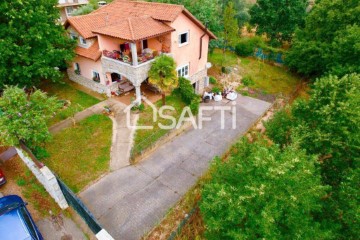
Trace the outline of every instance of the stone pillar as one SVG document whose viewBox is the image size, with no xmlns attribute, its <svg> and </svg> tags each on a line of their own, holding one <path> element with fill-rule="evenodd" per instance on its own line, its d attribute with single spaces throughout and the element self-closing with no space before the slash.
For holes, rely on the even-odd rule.
<svg viewBox="0 0 360 240">
<path fill-rule="evenodd" d="M 141 103 L 141 87 L 140 89 L 141 84 L 137 84 L 139 85 L 133 85 L 135 86 L 136 98 L 135 103 L 138 105 L 142 104 Z"/>
<path fill-rule="evenodd" d="M 137 66 L 138 65 L 137 50 L 136 43 L 130 43 L 131 50 L 132 56 L 132 62 L 133 66 Z"/>
</svg>

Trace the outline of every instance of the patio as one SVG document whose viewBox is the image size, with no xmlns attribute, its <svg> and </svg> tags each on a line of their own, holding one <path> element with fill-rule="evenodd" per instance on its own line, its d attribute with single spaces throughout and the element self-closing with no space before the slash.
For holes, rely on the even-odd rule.
<svg viewBox="0 0 360 240">
<path fill-rule="evenodd" d="M 141 90 L 141 95 L 146 97 L 148 99 L 153 103 L 161 99 L 162 98 L 161 94 L 157 93 L 156 93 L 148 88 L 146 83 L 142 83 L 140 88 Z M 112 96 L 112 98 L 123 103 L 127 105 L 132 104 L 130 103 L 136 99 L 135 89 L 132 90 L 119 96 Z"/>
</svg>

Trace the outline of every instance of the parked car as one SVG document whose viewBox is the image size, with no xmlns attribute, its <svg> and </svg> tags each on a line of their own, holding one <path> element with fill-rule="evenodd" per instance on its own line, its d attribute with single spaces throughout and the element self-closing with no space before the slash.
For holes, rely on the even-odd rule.
<svg viewBox="0 0 360 240">
<path fill-rule="evenodd" d="M 1 240 L 43 240 L 43 238 L 26 207 L 26 203 L 19 196 L 15 195 L 10 195 L 0 198 L 0 236 Z"/>
<path fill-rule="evenodd" d="M 6 178 L 4 174 L 0 168 L 0 186 L 6 183 Z"/>
</svg>

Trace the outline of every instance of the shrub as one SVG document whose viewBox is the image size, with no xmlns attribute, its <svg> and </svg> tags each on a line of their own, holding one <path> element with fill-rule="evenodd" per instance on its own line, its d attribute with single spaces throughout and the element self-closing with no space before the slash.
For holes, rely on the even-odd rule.
<svg viewBox="0 0 360 240">
<path fill-rule="evenodd" d="M 188 79 L 181 77 L 179 79 L 179 87 L 173 92 L 178 93 L 179 93 L 182 99 L 185 103 L 185 104 L 189 105 L 189 106 L 191 110 L 194 115 L 197 115 L 200 103 L 200 99 L 199 97 L 194 91 L 193 87 Z"/>
<path fill-rule="evenodd" d="M 260 47 L 264 48 L 265 46 L 265 44 L 261 37 L 256 36 L 258 37 L 245 38 L 241 39 L 237 45 L 235 47 L 235 53 L 240 56 L 248 56 L 253 55 L 254 51 L 256 47 Z"/>
<path fill-rule="evenodd" d="M 136 110 L 142 111 L 146 108 L 145 107 L 143 103 L 142 103 L 138 105 L 134 105 L 131 109 L 133 111 L 138 111 Z"/>
<path fill-rule="evenodd" d="M 212 88 L 212 92 L 214 93 L 218 93 L 222 91 L 221 90 L 220 88 L 215 86 L 215 87 Z"/>
<path fill-rule="evenodd" d="M 293 120 L 289 112 L 290 109 L 282 109 L 274 114 L 273 118 L 269 121 L 265 122 L 266 134 L 266 135 L 276 143 L 277 143 L 283 146 L 289 144 L 290 140 L 291 129 L 293 125 Z"/>
<path fill-rule="evenodd" d="M 217 82 L 217 81 L 214 77 L 210 76 L 209 81 L 211 84 L 216 84 Z"/>
<path fill-rule="evenodd" d="M 242 95 L 245 96 L 249 96 L 250 95 L 248 91 L 244 90 L 243 91 L 240 87 L 242 86 L 239 86 L 239 89 L 238 87 L 236 91 Z"/>
<path fill-rule="evenodd" d="M 200 100 L 199 96 L 196 95 L 192 100 L 189 106 L 191 111 L 193 115 L 197 115 L 199 110 L 200 102 L 202 100 Z"/>
<path fill-rule="evenodd" d="M 25 186 L 26 184 L 26 180 L 22 178 L 19 178 L 19 180 L 18 178 L 16 182 L 18 186 Z"/>
<path fill-rule="evenodd" d="M 33 154 L 35 155 L 38 160 L 40 160 L 45 159 L 50 157 L 50 155 L 45 148 L 37 146 L 32 149 Z"/>
<path fill-rule="evenodd" d="M 223 65 L 221 68 L 221 72 L 224 73 L 226 73 L 226 69 Z"/>
<path fill-rule="evenodd" d="M 93 5 L 89 4 L 87 5 L 85 5 L 79 8 L 72 13 L 72 16 L 85 15 L 90 13 L 94 11 L 95 9 Z"/>
<path fill-rule="evenodd" d="M 145 108 L 145 106 L 142 102 L 138 107 L 139 111 L 143 111 Z"/>
<path fill-rule="evenodd" d="M 192 86 L 190 81 L 188 79 L 181 77 L 179 79 L 179 85 L 178 90 L 181 96 L 181 97 L 186 104 L 189 105 L 196 94 L 194 92 L 193 86 Z"/>
<path fill-rule="evenodd" d="M 242 80 L 243 85 L 248 86 L 253 86 L 254 84 L 254 82 L 251 76 L 245 76 Z"/>
</svg>

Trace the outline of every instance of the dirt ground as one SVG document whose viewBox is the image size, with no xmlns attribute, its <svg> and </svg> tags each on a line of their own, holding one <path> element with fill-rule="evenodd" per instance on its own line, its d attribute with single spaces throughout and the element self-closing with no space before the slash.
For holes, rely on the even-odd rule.
<svg viewBox="0 0 360 240">
<path fill-rule="evenodd" d="M 55 214 L 59 212 L 60 210 L 55 202 L 51 197 L 40 184 L 34 176 L 28 169 L 27 167 L 17 155 L 11 159 L 5 162 L 0 164 L 0 167 L 3 171 L 7 180 L 7 183 L 0 187 L 0 191 L 4 195 L 19 195 L 24 201 L 28 203 L 27 207 L 33 218 L 36 221 L 48 215 L 50 211 Z M 3 149 L 0 148 L 1 153 Z"/>
</svg>

